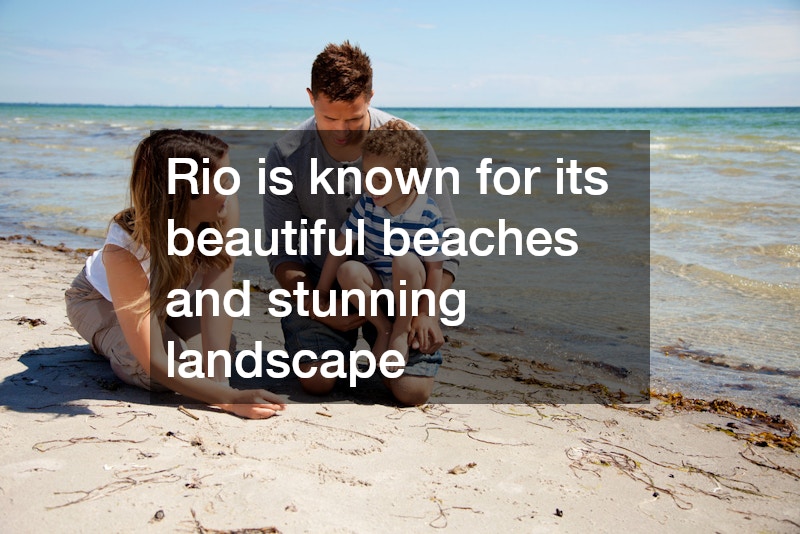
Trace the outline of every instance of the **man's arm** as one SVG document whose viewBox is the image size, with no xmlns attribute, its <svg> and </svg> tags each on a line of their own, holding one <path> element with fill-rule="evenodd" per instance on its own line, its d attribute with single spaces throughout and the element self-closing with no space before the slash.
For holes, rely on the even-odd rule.
<svg viewBox="0 0 800 534">
<path fill-rule="evenodd" d="M 278 194 L 269 188 L 264 193 L 262 202 L 265 233 L 264 242 L 265 250 L 273 246 L 273 230 L 279 230 L 285 227 L 287 222 L 292 223 L 292 228 L 299 229 L 302 212 L 297 195 L 295 179 L 293 174 L 290 178 L 292 185 L 292 190 L 286 194 Z M 277 267 L 286 262 L 295 263 L 302 266 L 302 262 L 297 261 L 294 256 L 287 254 L 285 240 L 279 237 L 277 245 L 277 252 L 268 256 L 270 270 L 284 289 L 293 290 L 297 285 L 285 285 L 284 280 L 278 279 Z M 267 158 L 265 171 L 268 175 L 275 167 L 287 167 L 286 161 L 276 143 L 270 150 Z M 285 280 L 291 280 L 290 276 Z"/>
<path fill-rule="evenodd" d="M 445 181 L 443 189 L 441 194 L 437 194 L 434 187 L 428 186 L 429 190 L 427 194 L 436 202 L 441 212 L 443 224 L 445 229 L 454 228 L 458 228 L 458 221 L 454 211 L 449 190 Z M 444 273 L 442 291 L 449 289 L 458 273 L 458 269 L 460 264 L 460 260 L 458 256 L 446 258 L 443 265 Z M 426 139 L 428 154 L 428 167 L 434 169 L 440 167 L 440 163 L 436 154 L 430 142 Z M 435 180 L 430 182 L 434 184 Z"/>
<path fill-rule="evenodd" d="M 263 214 L 265 230 L 265 249 L 273 246 L 272 229 L 283 229 L 287 222 L 291 222 L 293 228 L 299 230 L 304 215 L 297 195 L 296 170 L 291 168 L 276 144 L 269 152 L 264 170 L 269 174 L 274 167 L 286 167 L 292 170 L 292 191 L 279 196 L 268 188 L 263 197 Z M 268 257 L 271 272 L 280 286 L 284 289 L 292 292 L 302 283 L 305 289 L 312 291 L 316 289 L 308 267 L 296 256 L 287 253 L 285 239 L 281 237 L 276 245 L 277 251 Z M 335 316 L 315 319 L 336 330 L 345 331 L 356 328 L 365 322 L 365 319 L 357 316 L 342 316 L 340 312 Z M 295 235 L 294 247 L 297 248 L 298 239 Z"/>
<path fill-rule="evenodd" d="M 314 288 L 306 269 L 305 265 L 299 262 L 289 261 L 285 261 L 277 266 L 273 274 L 275 278 L 281 287 L 291 292 L 295 290 L 301 282 L 305 289 L 313 290 Z"/>
<path fill-rule="evenodd" d="M 348 259 L 346 255 L 337 256 L 329 252 L 325 260 L 318 284 L 316 289 L 322 293 L 326 294 L 323 298 L 327 298 L 328 292 L 332 289 L 337 279 L 337 273 L 340 266 Z M 343 251 L 347 243 L 347 238 L 346 234 L 340 233 L 336 242 L 336 248 Z"/>
<path fill-rule="evenodd" d="M 443 292 L 449 289 L 454 281 L 453 273 L 442 268 L 447 265 L 447 256 L 441 251 L 441 247 L 437 245 L 434 256 L 426 258 L 425 266 L 426 270 L 426 280 L 425 289 L 432 290 L 435 300 L 434 307 L 437 313 L 431 314 L 425 312 L 429 307 L 422 306 L 419 314 L 412 319 L 411 330 L 409 336 L 409 346 L 413 349 L 417 349 L 426 355 L 436 352 L 445 341 L 439 323 L 440 308 L 439 301 Z M 439 216 L 428 223 L 430 228 L 441 238 L 444 228 L 440 209 Z M 432 211 L 436 212 L 436 205 Z"/>
</svg>

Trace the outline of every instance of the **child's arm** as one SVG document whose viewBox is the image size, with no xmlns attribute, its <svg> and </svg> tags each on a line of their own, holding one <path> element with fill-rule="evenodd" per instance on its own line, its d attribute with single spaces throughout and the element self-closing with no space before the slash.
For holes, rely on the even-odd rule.
<svg viewBox="0 0 800 534">
<path fill-rule="evenodd" d="M 433 306 L 434 314 L 430 315 L 428 311 L 429 303 L 420 302 L 419 313 L 412 321 L 412 326 L 408 336 L 408 343 L 411 348 L 420 350 L 423 354 L 430 354 L 439 349 L 444 342 L 444 338 L 439 323 L 439 300 L 442 290 L 443 261 L 425 262 L 426 278 L 425 289 L 429 289 L 433 292 L 434 298 Z"/>
<path fill-rule="evenodd" d="M 428 303 L 424 306 L 420 306 L 420 310 L 426 312 L 432 306 L 434 310 L 432 317 L 438 321 L 439 313 L 439 300 L 442 290 L 441 286 L 443 273 L 443 261 L 438 261 L 436 262 L 424 262 L 426 273 L 426 281 L 425 288 L 433 292 L 434 298 L 434 303 Z"/>
<path fill-rule="evenodd" d="M 408 338 L 409 346 L 413 349 L 417 349 L 426 354 L 430 354 L 438 350 L 445 341 L 439 323 L 439 300 L 442 293 L 452 283 L 452 275 L 448 272 L 446 278 L 443 272 L 443 266 L 447 256 L 443 254 L 439 245 L 437 245 L 437 251 L 432 256 L 425 258 L 432 261 L 424 261 L 426 273 L 425 289 L 429 289 L 434 294 L 434 301 L 432 305 L 434 312 L 432 316 L 427 313 L 428 306 L 420 306 L 421 313 L 412 320 L 412 327 Z M 427 225 L 434 230 L 441 241 L 444 229 L 441 215 Z M 433 201 L 434 207 L 434 213 L 439 212 Z M 447 287 L 442 287 L 446 283 Z"/>
</svg>

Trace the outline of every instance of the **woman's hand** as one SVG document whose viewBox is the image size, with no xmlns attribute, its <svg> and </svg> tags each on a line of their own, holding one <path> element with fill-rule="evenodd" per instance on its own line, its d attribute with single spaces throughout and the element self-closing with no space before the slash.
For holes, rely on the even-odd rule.
<svg viewBox="0 0 800 534">
<path fill-rule="evenodd" d="M 261 389 L 252 389 L 250 390 L 236 390 L 231 403 L 215 405 L 224 410 L 239 416 L 251 419 L 265 419 L 277 414 L 277 412 L 285 409 L 286 405 L 282 398 L 268 391 Z"/>
</svg>

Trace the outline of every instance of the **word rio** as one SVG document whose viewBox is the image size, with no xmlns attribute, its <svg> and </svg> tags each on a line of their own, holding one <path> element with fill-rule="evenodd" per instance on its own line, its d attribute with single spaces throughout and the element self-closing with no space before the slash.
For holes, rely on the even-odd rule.
<svg viewBox="0 0 800 534">
<path fill-rule="evenodd" d="M 176 181 L 180 179 L 189 181 L 192 195 L 209 194 L 212 180 L 208 166 L 204 166 L 202 170 L 202 191 L 199 190 L 196 176 L 199 170 L 197 162 L 190 158 L 169 158 L 168 177 L 168 193 L 174 196 Z M 227 196 L 234 194 L 238 191 L 240 184 L 240 177 L 238 172 L 234 167 L 225 166 L 215 170 L 213 177 L 213 187 L 220 194 Z M 188 165 L 188 172 L 179 173 L 176 168 L 180 165 L 184 166 Z M 203 163 L 209 165 L 209 158 L 203 158 Z M 228 180 L 230 176 L 230 186 Z"/>
</svg>

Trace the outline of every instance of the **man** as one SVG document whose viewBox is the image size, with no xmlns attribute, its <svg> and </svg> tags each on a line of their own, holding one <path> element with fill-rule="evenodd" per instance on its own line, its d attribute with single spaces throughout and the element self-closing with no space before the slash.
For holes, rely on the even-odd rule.
<svg viewBox="0 0 800 534">
<path fill-rule="evenodd" d="M 327 228 L 339 229 L 358 200 L 353 177 L 347 175 L 343 194 L 328 194 L 311 192 L 311 160 L 316 157 L 318 173 L 327 168 L 361 167 L 361 144 L 366 133 L 396 117 L 369 106 L 373 95 L 370 58 L 358 47 L 346 41 L 340 45 L 330 44 L 317 56 L 312 67 L 311 86 L 307 91 L 314 112 L 313 116 L 286 135 L 271 148 L 266 163 L 266 173 L 277 166 L 291 169 L 292 192 L 280 196 L 268 190 L 263 203 L 267 247 L 271 246 L 271 230 L 285 227 L 288 221 L 298 230 L 304 218 L 309 228 L 319 219 L 325 219 Z M 404 374 L 386 381 L 396 400 L 407 405 L 418 405 L 426 402 L 432 390 L 435 376 L 442 361 L 440 348 L 444 340 L 437 320 L 422 313 L 412 322 L 412 332 L 431 332 L 428 336 L 415 335 Z M 310 350 L 319 356 L 328 350 L 337 350 L 347 355 L 356 345 L 359 327 L 365 324 L 367 318 L 354 315 L 341 315 L 317 318 L 301 315 L 294 308 L 290 315 L 282 319 L 286 350 L 292 357 L 300 350 Z M 323 254 L 303 257 L 287 254 L 285 244 L 278 243 L 278 253 L 269 257 L 270 270 L 283 289 L 294 291 L 301 282 L 306 290 L 314 290 L 327 253 L 327 239 L 322 246 Z M 330 392 L 336 381 L 316 373 L 311 378 L 301 378 L 301 385 L 309 393 L 321 395 Z M 440 195 L 430 193 L 442 211 L 445 228 L 455 227 L 457 223 L 448 191 Z M 450 257 L 444 264 L 442 291 L 449 288 L 457 274 L 458 260 Z M 440 166 L 435 154 L 430 148 L 429 167 Z M 307 372 L 313 365 L 309 360 L 302 363 L 301 370 Z M 365 338 L 372 336 L 365 327 Z"/>
</svg>

